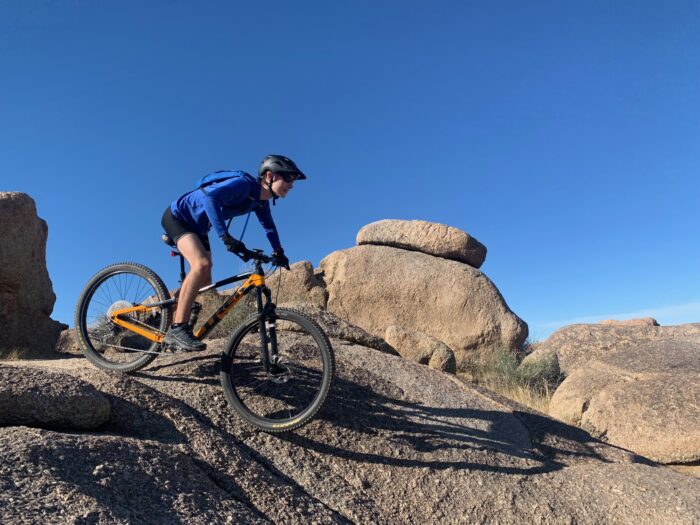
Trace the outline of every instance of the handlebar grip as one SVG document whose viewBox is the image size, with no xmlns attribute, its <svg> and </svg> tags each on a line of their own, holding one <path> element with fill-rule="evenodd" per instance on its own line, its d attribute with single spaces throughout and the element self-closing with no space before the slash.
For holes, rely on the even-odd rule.
<svg viewBox="0 0 700 525">
<path fill-rule="evenodd" d="M 251 260 L 258 260 L 263 263 L 268 264 L 272 262 L 273 258 L 264 254 L 261 250 L 250 250 L 246 248 L 232 252 L 245 261 Z"/>
</svg>

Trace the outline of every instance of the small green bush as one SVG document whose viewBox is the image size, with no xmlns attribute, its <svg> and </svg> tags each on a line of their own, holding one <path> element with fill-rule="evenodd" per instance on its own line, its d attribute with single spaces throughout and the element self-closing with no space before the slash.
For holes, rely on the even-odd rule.
<svg viewBox="0 0 700 525">
<path fill-rule="evenodd" d="M 549 391 L 553 392 L 559 385 L 563 381 L 564 377 L 560 370 L 557 358 L 554 354 L 549 354 L 538 360 L 520 365 L 517 370 L 518 379 L 521 384 L 543 391 Z"/>
<path fill-rule="evenodd" d="M 510 350 L 490 349 L 474 353 L 466 365 L 465 375 L 473 382 L 492 390 L 514 400 L 545 412 L 547 411 L 549 399 L 563 379 L 556 356 L 549 356 L 535 362 L 520 365 L 525 352 L 516 353 Z"/>
</svg>

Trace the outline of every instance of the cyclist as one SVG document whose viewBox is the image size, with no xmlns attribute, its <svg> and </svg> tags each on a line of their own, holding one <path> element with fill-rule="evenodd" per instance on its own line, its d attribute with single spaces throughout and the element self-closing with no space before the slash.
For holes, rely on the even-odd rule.
<svg viewBox="0 0 700 525">
<path fill-rule="evenodd" d="M 190 265 L 190 269 L 181 286 L 173 323 L 164 338 L 164 343 L 181 351 L 197 351 L 205 349 L 206 345 L 194 337 L 189 322 L 190 312 L 199 289 L 212 282 L 212 263 L 208 232 L 212 227 L 228 250 L 245 258 L 246 248 L 244 244 L 230 235 L 225 225 L 225 220 L 254 211 L 268 238 L 273 250 L 273 264 L 289 269 L 289 261 L 284 253 L 270 209 L 269 199 L 284 198 L 293 187 L 294 181 L 307 179 L 293 161 L 281 155 L 269 155 L 260 163 L 257 179 L 245 172 L 227 172 L 230 176 L 187 193 L 176 200 L 165 211 L 162 218 L 162 226 Z"/>
</svg>

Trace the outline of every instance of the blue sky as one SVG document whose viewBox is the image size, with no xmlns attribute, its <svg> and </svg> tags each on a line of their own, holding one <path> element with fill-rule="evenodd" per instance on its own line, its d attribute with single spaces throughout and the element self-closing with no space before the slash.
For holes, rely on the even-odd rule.
<svg viewBox="0 0 700 525">
<path fill-rule="evenodd" d="M 153 268 L 174 286 L 178 269 L 159 239 L 162 210 L 206 172 L 226 168 L 255 171 L 262 156 L 274 152 L 291 156 L 310 177 L 272 210 L 291 260 L 309 259 L 316 265 L 327 253 L 353 246 L 356 233 L 364 224 L 384 218 L 419 219 L 449 224 L 469 232 L 489 248 L 483 270 L 499 288 L 511 308 L 530 325 L 532 336 L 541 339 L 563 324 L 651 314 L 664 325 L 700 321 L 700 282 L 697 278 L 700 184 L 700 3 L 693 1 L 645 2 L 400 1 L 394 2 L 74 1 L 5 1 L 0 4 L 0 191 L 23 191 L 32 196 L 48 225 L 47 264 L 57 297 L 53 318 L 70 324 L 78 292 L 93 273 L 112 262 L 135 260 Z M 214 241 L 215 278 L 240 270 L 242 264 L 222 251 Z M 244 240 L 250 246 L 268 247 L 258 225 L 252 221 Z M 238 219 L 231 229 L 236 236 L 244 222 Z"/>
</svg>

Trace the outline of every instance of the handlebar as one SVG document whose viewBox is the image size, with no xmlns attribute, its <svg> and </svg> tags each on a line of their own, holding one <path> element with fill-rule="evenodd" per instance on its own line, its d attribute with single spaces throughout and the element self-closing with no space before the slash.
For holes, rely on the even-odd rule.
<svg viewBox="0 0 700 525">
<path fill-rule="evenodd" d="M 253 260 L 256 262 L 266 264 L 272 263 L 274 257 L 264 254 L 262 250 L 258 249 L 248 250 L 250 249 L 242 249 L 231 253 L 233 253 L 245 261 Z"/>
</svg>

